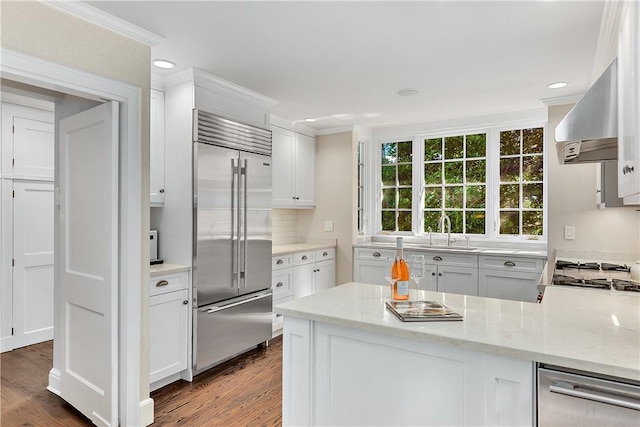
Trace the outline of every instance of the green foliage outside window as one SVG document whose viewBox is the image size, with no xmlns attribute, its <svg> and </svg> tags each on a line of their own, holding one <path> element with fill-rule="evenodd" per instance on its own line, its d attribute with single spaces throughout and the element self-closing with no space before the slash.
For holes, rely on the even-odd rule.
<svg viewBox="0 0 640 427">
<path fill-rule="evenodd" d="M 507 235 L 531 235 L 538 236 L 543 234 L 543 187 L 544 171 L 543 167 L 544 137 L 543 128 L 532 128 L 530 129 L 511 130 L 500 132 L 500 198 L 499 202 L 500 234 Z"/>
<path fill-rule="evenodd" d="M 425 232 L 430 226 L 435 232 L 438 228 L 438 221 L 443 212 L 451 218 L 451 231 L 455 233 L 478 234 L 485 234 L 486 184 L 486 134 L 473 134 L 425 139 L 424 192 L 424 228 Z"/>
<path fill-rule="evenodd" d="M 381 208 L 382 212 L 381 219 L 381 227 L 383 231 L 412 231 L 412 159 L 412 141 L 383 143 L 381 149 L 381 177 L 382 187 Z"/>
</svg>

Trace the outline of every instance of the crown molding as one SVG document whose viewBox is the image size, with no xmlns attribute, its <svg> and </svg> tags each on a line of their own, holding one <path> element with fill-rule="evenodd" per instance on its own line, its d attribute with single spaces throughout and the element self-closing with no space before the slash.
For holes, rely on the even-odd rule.
<svg viewBox="0 0 640 427">
<path fill-rule="evenodd" d="M 341 133 L 350 132 L 354 132 L 356 127 L 355 125 L 349 125 L 345 126 L 331 128 L 321 129 L 317 130 L 317 135 L 325 135 Z"/>
<path fill-rule="evenodd" d="M 582 97 L 582 95 L 570 95 L 568 96 L 564 96 L 545 98 L 541 99 L 541 101 L 546 107 L 553 106 L 571 104 L 576 104 Z"/>
<path fill-rule="evenodd" d="M 271 114 L 271 125 L 286 129 L 309 136 L 315 137 L 318 132 L 316 128 L 309 126 L 298 120 L 293 120 L 285 119 L 281 117 Z"/>
<path fill-rule="evenodd" d="M 191 68 L 184 71 L 162 77 L 163 87 L 169 87 L 178 84 L 189 82 L 200 87 L 221 93 L 230 94 L 245 100 L 245 101 L 255 105 L 262 105 L 270 109 L 278 103 L 273 99 L 231 82 L 218 77 L 196 68 Z"/>
<path fill-rule="evenodd" d="M 44 3 L 55 8 L 124 36 L 149 46 L 153 46 L 163 42 L 165 38 L 98 9 L 84 2 L 77 0 L 58 1 L 54 0 L 45 0 Z"/>
</svg>

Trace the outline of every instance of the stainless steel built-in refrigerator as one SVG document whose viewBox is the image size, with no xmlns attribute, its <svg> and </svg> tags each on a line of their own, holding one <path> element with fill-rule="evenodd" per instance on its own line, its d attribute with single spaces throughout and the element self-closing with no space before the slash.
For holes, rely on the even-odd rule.
<svg viewBox="0 0 640 427">
<path fill-rule="evenodd" d="M 194 310 L 194 370 L 200 371 L 245 351 L 271 338 L 272 327 L 271 256 L 272 247 L 271 226 L 272 182 L 271 173 L 271 132 L 266 130 L 231 121 L 200 110 L 194 110 L 193 182 L 194 198 L 194 258 L 193 262 Z"/>
</svg>

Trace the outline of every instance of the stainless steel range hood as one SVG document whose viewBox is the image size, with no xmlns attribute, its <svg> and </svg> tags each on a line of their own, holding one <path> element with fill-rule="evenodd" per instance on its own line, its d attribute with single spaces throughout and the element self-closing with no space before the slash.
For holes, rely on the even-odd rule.
<svg viewBox="0 0 640 427">
<path fill-rule="evenodd" d="M 617 60 L 615 60 L 562 120 L 555 129 L 555 136 L 560 162 L 566 164 L 611 161 L 617 159 Z"/>
</svg>

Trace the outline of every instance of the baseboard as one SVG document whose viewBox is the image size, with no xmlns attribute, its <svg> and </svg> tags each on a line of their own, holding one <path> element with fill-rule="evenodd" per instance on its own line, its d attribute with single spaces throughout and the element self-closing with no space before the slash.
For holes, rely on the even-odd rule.
<svg viewBox="0 0 640 427">
<path fill-rule="evenodd" d="M 154 391 L 165 386 L 181 379 L 181 377 L 180 373 L 176 373 L 169 376 L 156 381 L 150 384 L 150 391 Z"/>
<path fill-rule="evenodd" d="M 141 426 L 148 426 L 154 422 L 154 403 L 153 399 L 147 398 L 139 403 L 139 420 Z"/>
<path fill-rule="evenodd" d="M 59 370 L 55 368 L 52 368 L 49 373 L 49 383 L 46 389 L 60 397 L 61 381 L 61 375 Z"/>
</svg>

